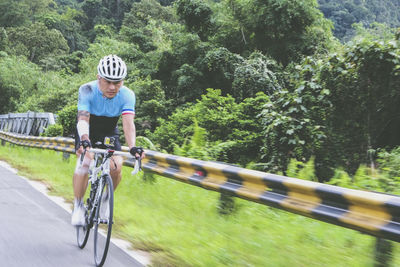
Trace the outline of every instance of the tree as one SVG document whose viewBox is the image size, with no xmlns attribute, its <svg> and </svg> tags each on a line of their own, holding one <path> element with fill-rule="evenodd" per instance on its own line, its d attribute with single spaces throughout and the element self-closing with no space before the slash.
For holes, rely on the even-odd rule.
<svg viewBox="0 0 400 267">
<path fill-rule="evenodd" d="M 236 68 L 243 63 L 244 59 L 240 55 L 232 53 L 227 49 L 223 47 L 220 47 L 209 50 L 200 63 L 202 72 L 206 83 L 206 87 L 212 88 L 216 88 L 221 89 L 223 95 L 236 95 L 232 88 L 232 84 L 234 80 Z"/>
<path fill-rule="evenodd" d="M 393 40 L 387 41 L 362 39 L 353 44 L 349 44 L 343 58 L 338 56 L 331 57 L 329 65 L 321 72 L 321 79 L 332 92 L 331 100 L 333 105 L 333 109 L 330 119 L 332 133 L 339 137 L 343 152 L 346 156 L 345 168 L 353 174 L 360 163 L 368 163 L 375 159 L 368 156 L 368 151 L 375 150 L 380 147 L 392 148 L 400 144 L 398 137 L 400 130 L 400 122 L 398 102 L 400 98 L 398 90 L 400 86 L 400 78 L 398 66 L 400 62 L 400 51 L 397 43 Z M 343 121 L 343 114 L 347 115 Z"/>
<path fill-rule="evenodd" d="M 159 3 L 163 6 L 167 6 L 172 5 L 175 0 L 158 0 Z"/>
<path fill-rule="evenodd" d="M 326 154 L 320 149 L 327 140 L 328 134 L 325 129 L 327 114 L 330 110 L 331 104 L 329 97 L 330 91 L 320 85 L 318 78 L 318 74 L 322 66 L 323 62 L 315 60 L 311 57 L 307 57 L 302 63 L 295 68 L 288 70 L 291 74 L 291 81 L 288 85 L 289 88 L 284 88 L 275 92 L 271 97 L 271 101 L 266 103 L 263 110 L 260 114 L 264 137 L 262 149 L 262 160 L 265 170 L 273 172 L 285 172 L 290 160 L 294 159 L 305 162 L 312 156 L 316 156 L 317 176 L 322 177 L 327 173 L 320 174 L 319 163 L 324 161 Z"/>
<path fill-rule="evenodd" d="M 143 52 L 147 52 L 156 49 L 155 45 L 153 44 L 154 34 L 154 30 L 159 32 L 164 29 L 163 24 L 166 23 L 172 23 L 176 22 L 176 17 L 171 8 L 162 6 L 155 0 L 146 0 L 133 4 L 130 12 L 126 13 L 120 32 L 120 39 L 138 44 Z"/>
<path fill-rule="evenodd" d="M 149 76 L 145 79 L 139 79 L 134 82 L 132 86 L 133 91 L 136 93 L 137 105 L 137 110 L 136 114 L 137 114 L 136 124 L 141 126 L 137 130 L 139 135 L 144 135 L 145 131 L 148 130 L 152 132 L 159 126 L 158 118 L 165 118 L 168 113 L 164 90 L 161 89 L 161 83 L 157 80 L 151 80 Z"/>
<path fill-rule="evenodd" d="M 30 81 L 34 83 L 31 87 L 26 86 L 22 87 L 22 92 L 18 102 L 17 112 L 25 112 L 29 110 L 39 112 L 49 112 L 56 113 L 68 105 L 76 104 L 76 100 L 78 96 L 78 88 L 83 82 L 81 77 L 63 76 L 56 72 L 37 72 L 35 79 Z"/>
<path fill-rule="evenodd" d="M 0 1 L 0 10 L 3 10 L 0 14 L 0 26 L 5 27 L 16 27 L 21 26 L 27 23 L 29 18 L 29 7 L 26 1 L 1 0 L 3 1 Z"/>
<path fill-rule="evenodd" d="M 82 4 L 82 9 L 86 16 L 86 21 L 83 25 L 83 29 L 87 31 L 91 31 L 97 23 L 104 24 L 113 24 L 113 21 L 108 17 L 104 15 L 107 12 L 101 0 L 85 0 Z M 93 41 L 94 37 L 95 36 L 90 36 Z"/>
<path fill-rule="evenodd" d="M 7 32 L 8 32 L 9 39 L 11 44 L 16 47 L 15 52 L 18 54 L 26 54 L 29 60 L 35 63 L 39 63 L 43 59 L 47 57 L 63 54 L 68 52 L 69 49 L 66 41 L 62 35 L 58 30 L 50 30 L 42 23 L 35 23 L 27 27 L 23 26 L 15 28 L 9 28 Z"/>
<path fill-rule="evenodd" d="M 204 56 L 210 48 L 210 44 L 202 42 L 197 34 L 189 34 L 183 31 L 182 28 L 177 28 L 177 31 L 172 33 L 170 37 L 171 45 L 170 49 L 163 51 L 160 57 L 157 71 L 152 78 L 162 81 L 162 86 L 165 92 L 166 100 L 171 99 L 173 103 L 174 107 L 189 102 L 193 102 L 205 92 L 204 80 L 202 77 L 201 68 L 199 65 Z"/>
<path fill-rule="evenodd" d="M 400 86 L 399 74 L 400 56 L 398 45 L 395 40 L 381 40 L 362 38 L 354 43 L 348 44 L 345 48 L 343 54 L 333 54 L 326 58 L 319 60 L 308 58 L 300 65 L 293 69 L 287 70 L 291 73 L 289 89 L 281 91 L 271 97 L 272 102 L 267 104 L 262 113 L 265 137 L 265 142 L 263 148 L 263 158 L 269 171 L 284 171 L 291 157 L 304 162 L 308 160 L 311 156 L 315 156 L 315 160 L 317 175 L 321 181 L 329 179 L 333 174 L 333 170 L 338 167 L 342 167 L 353 175 L 361 164 L 373 163 L 375 158 L 373 152 L 381 147 L 392 148 L 400 144 L 398 137 L 400 130 L 400 122 L 398 102 L 400 97 L 398 90 Z"/>
<path fill-rule="evenodd" d="M 209 41 L 217 45 L 217 46 L 224 47 L 231 52 L 236 53 L 242 55 L 249 47 L 248 39 L 249 37 L 247 32 L 245 32 L 244 23 L 245 18 L 241 16 L 243 13 L 241 7 L 237 1 L 223 1 L 217 2 L 211 6 L 213 10 L 214 31 L 212 33 L 209 37 Z"/>
<path fill-rule="evenodd" d="M 29 7 L 29 12 L 30 18 L 33 23 L 35 23 L 37 18 L 41 15 L 48 12 L 49 10 L 53 10 L 56 6 L 56 3 L 52 0 L 41 0 L 33 1 L 25 0 Z"/>
<path fill-rule="evenodd" d="M 0 26 L 7 27 L 15 27 L 27 25 L 31 23 L 36 21 L 36 18 L 48 12 L 53 9 L 56 5 L 53 0 L 34 0 L 36 1 L 24 0 L 15 1 L 7 0 L 2 0 L 0 3 L 0 10 L 3 10 L 0 14 Z"/>
<path fill-rule="evenodd" d="M 343 41 L 349 41 L 355 35 L 355 31 L 353 28 L 353 23 L 359 23 L 364 27 L 370 27 L 375 22 L 381 23 L 386 25 L 389 27 L 400 27 L 400 15 L 399 17 L 400 3 L 396 0 L 368 0 L 364 1 L 356 0 L 339 0 L 335 1 L 323 0 L 319 0 L 320 10 L 324 13 L 325 17 L 333 21 L 334 25 L 334 29 L 333 31 L 334 35 Z"/>
<path fill-rule="evenodd" d="M 3 114 L 16 111 L 21 100 L 27 91 L 34 91 L 36 86 L 36 82 L 35 78 L 39 76 L 39 71 L 36 65 L 27 61 L 27 60 L 22 57 L 8 56 L 5 52 L 0 52 L 0 93 L 2 96 L 0 99 L 0 114 Z"/>
<path fill-rule="evenodd" d="M 137 0 L 133 0 L 135 1 L 129 0 L 103 0 L 102 3 L 105 9 L 106 13 L 106 17 L 109 17 L 114 19 L 114 25 L 118 30 L 121 26 L 126 12 L 127 13 L 130 9 L 131 10 L 132 5 L 136 2 L 140 2 Z"/>
<path fill-rule="evenodd" d="M 247 11 L 254 16 L 249 16 L 246 22 L 247 29 L 255 35 L 251 40 L 256 48 L 271 55 L 279 62 L 286 64 L 291 61 L 298 61 L 301 55 L 312 55 L 318 45 L 324 45 L 325 39 L 329 38 L 330 29 L 329 24 L 323 17 L 322 13 L 317 8 L 317 4 L 315 0 L 286 0 L 282 1 L 272 0 L 265 1 L 259 0 L 254 0 Z M 328 34 L 328 36 L 321 35 L 319 40 L 312 40 L 318 43 L 310 43 L 307 41 L 309 33 L 308 29 L 317 24 L 323 28 L 323 34 Z M 309 51 L 307 50 L 310 46 L 314 48 Z"/>
<path fill-rule="evenodd" d="M 210 30 L 213 26 L 211 20 L 212 10 L 205 1 L 197 0 L 176 0 L 175 4 L 178 16 L 184 21 L 189 31 L 197 33 L 201 39 L 201 40 L 205 41 L 206 40 Z"/>
<path fill-rule="evenodd" d="M 62 136 L 71 137 L 75 135 L 76 126 L 77 108 L 77 104 L 72 104 L 74 105 L 70 105 L 66 106 L 61 110 L 57 113 L 57 123 L 61 125 L 62 125 L 63 132 L 62 130 Z"/>
<path fill-rule="evenodd" d="M 48 29 L 55 29 L 61 32 L 67 42 L 71 53 L 75 51 L 79 50 L 83 51 L 87 49 L 88 45 L 88 39 L 83 35 L 82 24 L 84 21 L 84 16 L 83 12 L 68 7 L 65 12 L 61 14 L 55 13 L 47 13 L 42 16 L 39 20 L 45 24 Z"/>
<path fill-rule="evenodd" d="M 92 41 L 95 37 L 92 30 L 96 24 L 101 24 L 111 26 L 115 29 L 119 30 L 122 24 L 124 18 L 124 14 L 132 8 L 132 4 L 137 1 L 125 0 L 85 0 L 82 4 L 82 9 L 87 17 L 86 23 L 84 23 L 84 29 L 89 32 L 90 38 Z"/>
<path fill-rule="evenodd" d="M 159 119 L 160 126 L 150 135 L 150 139 L 160 144 L 162 148 L 172 152 L 175 146 L 182 146 L 188 138 L 193 135 L 195 126 L 194 121 L 198 121 L 198 126 L 205 129 L 204 137 L 208 143 L 210 152 L 216 160 L 221 160 L 245 165 L 251 161 L 258 161 L 260 154 L 257 152 L 261 146 L 263 137 L 262 132 L 262 125 L 257 118 L 257 114 L 261 112 L 263 105 L 268 101 L 268 97 L 262 93 L 257 94 L 254 98 L 249 98 L 237 104 L 231 95 L 222 96 L 220 90 L 208 89 L 206 94 L 201 97 L 196 104 L 189 104 L 185 107 L 180 107 L 167 119 Z"/>
<path fill-rule="evenodd" d="M 244 45 L 244 52 L 250 53 L 256 50 L 269 55 L 280 63 L 286 65 L 292 61 L 299 61 L 303 56 L 312 55 L 317 51 L 326 48 L 331 37 L 330 22 L 324 18 L 322 14 L 318 9 L 316 0 L 255 0 L 249 1 L 231 0 L 223 1 L 223 8 L 231 12 L 231 16 L 227 16 L 218 23 L 218 28 L 223 32 L 227 31 L 224 27 L 230 27 L 234 24 L 236 42 L 241 41 Z M 236 23 L 230 21 L 232 18 Z M 228 23 L 224 23 L 227 19 Z M 219 36 L 218 40 L 222 40 Z"/>
<path fill-rule="evenodd" d="M 6 28 L 0 27 L 0 51 L 4 51 L 8 48 L 9 44 L 8 44 L 9 42 L 7 32 L 5 29 Z"/>
<path fill-rule="evenodd" d="M 280 72 L 282 72 L 281 68 L 275 60 L 267 58 L 258 52 L 254 52 L 242 63 L 237 65 L 234 72 L 234 78 L 232 86 L 232 94 L 236 99 L 241 100 L 250 97 L 254 97 L 259 92 L 263 92 L 269 95 L 273 95 L 277 91 L 281 90 L 282 86 L 278 76 Z"/>
<path fill-rule="evenodd" d="M 123 23 L 127 27 L 133 27 L 137 28 L 144 27 L 149 24 L 150 20 L 151 19 L 155 20 L 159 22 L 172 22 L 170 23 L 176 22 L 175 16 L 170 8 L 161 6 L 158 1 L 154 0 L 145 0 L 133 3 L 130 12 L 126 12 Z"/>
</svg>

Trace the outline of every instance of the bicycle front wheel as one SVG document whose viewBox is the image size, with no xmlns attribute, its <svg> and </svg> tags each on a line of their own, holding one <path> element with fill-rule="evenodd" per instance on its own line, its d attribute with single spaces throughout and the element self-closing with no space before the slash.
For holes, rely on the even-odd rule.
<svg viewBox="0 0 400 267">
<path fill-rule="evenodd" d="M 95 262 L 98 267 L 103 265 L 105 261 L 107 254 L 109 246 L 111 235 L 113 220 L 113 184 L 110 176 L 105 174 L 102 178 L 104 182 L 102 188 L 98 188 L 101 190 L 101 193 L 95 217 L 94 238 L 94 256 Z"/>
</svg>

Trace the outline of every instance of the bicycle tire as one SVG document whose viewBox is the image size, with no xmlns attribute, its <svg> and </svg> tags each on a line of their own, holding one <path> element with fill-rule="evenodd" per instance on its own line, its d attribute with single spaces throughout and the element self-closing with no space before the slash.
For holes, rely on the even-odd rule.
<svg viewBox="0 0 400 267">
<path fill-rule="evenodd" d="M 96 266 L 99 267 L 103 265 L 105 261 L 108 251 L 111 235 L 113 220 L 113 205 L 114 199 L 112 178 L 108 175 L 103 175 L 104 182 L 102 187 L 98 205 L 96 211 L 94 223 L 95 223 L 94 232 L 94 258 Z M 103 202 L 103 195 L 107 193 L 108 195 L 107 201 Z M 106 206 L 101 206 L 105 204 L 108 205 L 108 213 L 103 211 Z M 104 232 L 105 237 L 100 236 L 100 231 Z M 104 225 L 104 227 L 99 228 L 100 225 Z"/>
<path fill-rule="evenodd" d="M 79 248 L 83 249 L 87 243 L 90 232 L 90 227 L 91 229 L 90 222 L 88 222 L 88 202 L 87 202 L 84 204 L 85 212 L 85 225 L 81 226 L 76 226 L 77 238 L 77 243 Z M 87 199 L 87 201 L 91 201 L 90 199 Z M 89 183 L 90 185 L 91 187 L 91 183 Z"/>
<path fill-rule="evenodd" d="M 78 226 L 76 227 L 77 235 L 77 239 L 78 247 L 82 249 L 84 248 L 88 240 L 89 235 L 90 231 L 90 228 L 88 224 L 83 225 L 85 226 Z"/>
</svg>

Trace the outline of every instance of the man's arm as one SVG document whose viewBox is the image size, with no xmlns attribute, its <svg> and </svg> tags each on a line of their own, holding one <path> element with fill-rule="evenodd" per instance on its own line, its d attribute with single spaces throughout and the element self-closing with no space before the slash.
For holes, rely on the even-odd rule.
<svg viewBox="0 0 400 267">
<path fill-rule="evenodd" d="M 79 112 L 78 110 L 77 122 L 78 120 L 77 127 L 78 133 L 80 140 L 81 141 L 86 140 L 90 141 L 89 138 L 89 124 L 90 114 L 88 111 L 80 110 Z M 77 154 L 81 154 L 83 152 L 83 148 L 81 145 L 77 151 Z"/>
<path fill-rule="evenodd" d="M 78 121 L 81 120 L 86 120 L 89 124 L 90 114 L 88 111 L 83 110 L 79 110 L 78 113 Z"/>
<path fill-rule="evenodd" d="M 134 122 L 134 115 L 132 114 L 124 114 L 126 115 L 122 115 L 122 120 L 123 128 L 125 139 L 129 147 L 129 149 L 136 146 L 136 130 Z"/>
</svg>

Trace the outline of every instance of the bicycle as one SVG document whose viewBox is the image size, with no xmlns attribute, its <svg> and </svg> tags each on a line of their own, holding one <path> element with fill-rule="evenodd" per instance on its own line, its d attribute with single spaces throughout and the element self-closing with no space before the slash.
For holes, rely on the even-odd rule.
<svg viewBox="0 0 400 267">
<path fill-rule="evenodd" d="M 94 158 L 91 162 L 89 169 L 89 173 L 88 186 L 90 186 L 90 193 L 84 204 L 85 212 L 85 226 L 77 226 L 77 241 L 79 248 L 83 249 L 88 241 L 90 231 L 94 226 L 94 260 L 97 267 L 103 266 L 108 252 L 113 222 L 113 215 L 114 193 L 113 183 L 110 174 L 110 162 L 112 155 L 128 157 L 132 156 L 128 153 L 112 150 L 113 144 L 113 138 L 106 137 L 104 143 L 96 143 L 97 147 L 102 146 L 107 149 L 91 148 L 88 151 L 86 147 L 80 158 L 81 165 L 87 151 L 94 153 Z M 135 159 L 135 166 L 132 175 L 136 174 L 141 168 L 141 157 Z M 100 230 L 105 235 L 105 239 L 100 237 Z"/>
</svg>

